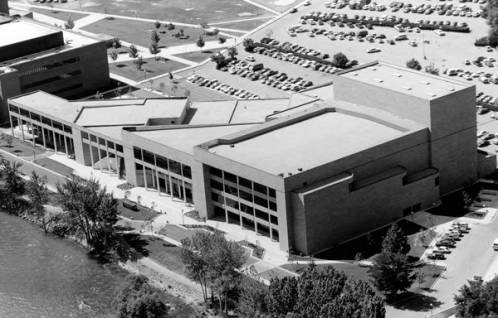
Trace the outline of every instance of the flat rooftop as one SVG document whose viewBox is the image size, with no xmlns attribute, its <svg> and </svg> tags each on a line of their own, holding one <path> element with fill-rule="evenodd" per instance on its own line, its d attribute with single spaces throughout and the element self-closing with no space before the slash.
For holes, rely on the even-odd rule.
<svg viewBox="0 0 498 318">
<path fill-rule="evenodd" d="M 79 113 L 80 109 L 78 105 L 71 103 L 64 99 L 43 91 L 35 91 L 35 92 L 24 94 L 8 99 L 13 103 L 17 105 L 54 119 L 60 119 L 69 122 L 74 122 Z"/>
<path fill-rule="evenodd" d="M 417 71 L 384 63 L 380 63 L 376 64 L 372 63 L 343 73 L 340 76 L 359 81 L 371 85 L 399 92 L 428 100 L 437 98 L 474 85 L 465 82 L 450 79 L 428 74 L 428 73 Z"/>
<path fill-rule="evenodd" d="M 193 155 L 193 148 L 198 145 L 209 141 L 218 138 L 238 132 L 253 127 L 249 124 L 244 124 L 240 125 L 203 126 L 193 126 L 173 127 L 164 129 L 150 130 L 142 130 L 131 132 L 134 134 L 141 137 L 155 142 L 181 151 Z"/>
<path fill-rule="evenodd" d="M 286 176 L 290 173 L 297 174 L 300 168 L 304 171 L 351 155 L 399 137 L 403 135 L 403 131 L 372 120 L 337 112 L 329 111 L 307 119 L 285 125 L 279 128 L 277 127 L 264 133 L 236 142 L 231 145 L 215 145 L 209 148 L 210 152 L 275 175 L 282 173 Z"/>
<path fill-rule="evenodd" d="M 21 20 L 17 21 L 13 21 L 4 24 L 0 24 L 0 49 L 5 46 L 17 43 L 22 42 L 60 32 L 62 30 L 58 30 L 47 27 L 40 26 L 39 24 L 31 23 Z"/>
</svg>

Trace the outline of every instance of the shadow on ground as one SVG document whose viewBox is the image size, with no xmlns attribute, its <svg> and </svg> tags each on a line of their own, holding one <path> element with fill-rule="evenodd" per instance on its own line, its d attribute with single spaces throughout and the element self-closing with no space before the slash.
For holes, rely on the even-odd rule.
<svg viewBox="0 0 498 318">
<path fill-rule="evenodd" d="M 394 299 L 388 301 L 387 303 L 397 309 L 403 310 L 420 311 L 428 311 L 436 309 L 442 305 L 442 302 L 438 301 L 435 297 L 409 292 L 407 292 L 398 296 Z"/>
</svg>

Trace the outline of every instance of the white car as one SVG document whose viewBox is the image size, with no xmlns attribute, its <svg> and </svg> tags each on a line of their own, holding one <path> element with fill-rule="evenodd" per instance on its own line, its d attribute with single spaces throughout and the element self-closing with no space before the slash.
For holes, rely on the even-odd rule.
<svg viewBox="0 0 498 318">
<path fill-rule="evenodd" d="M 437 247 L 433 250 L 434 252 L 447 253 L 451 253 L 451 250 L 446 246 L 441 246 Z"/>
<path fill-rule="evenodd" d="M 250 62 L 254 62 L 255 60 L 254 56 L 250 55 L 246 57 L 245 60 Z"/>
<path fill-rule="evenodd" d="M 434 31 L 437 35 L 441 36 L 445 36 L 445 33 L 441 30 L 438 29 Z"/>
<path fill-rule="evenodd" d="M 366 51 L 368 53 L 374 53 L 381 52 L 381 50 L 377 48 L 371 48 Z"/>
</svg>

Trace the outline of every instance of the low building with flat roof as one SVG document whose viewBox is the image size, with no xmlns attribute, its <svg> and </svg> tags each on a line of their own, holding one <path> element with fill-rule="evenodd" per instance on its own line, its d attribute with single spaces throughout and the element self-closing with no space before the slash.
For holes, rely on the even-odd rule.
<svg viewBox="0 0 498 318">
<path fill-rule="evenodd" d="M 105 42 L 68 30 L 63 30 L 56 27 L 29 19 L 16 19 L 0 25 L 0 79 L 0 122 L 8 121 L 7 98 L 33 91 L 42 90 L 58 96 L 70 98 L 78 98 L 86 94 L 94 94 L 96 90 L 108 88 L 110 82 L 106 46 Z"/>
<path fill-rule="evenodd" d="M 459 189 L 496 166 L 496 157 L 478 155 L 476 143 L 475 87 L 382 63 L 372 63 L 342 73 L 334 78 L 334 84 L 284 99 L 191 102 L 184 98 L 140 98 L 125 100 L 70 101 L 42 92 L 33 92 L 10 99 L 10 117 L 13 135 L 58 152 L 64 152 L 82 164 L 112 173 L 134 185 L 193 204 L 202 217 L 236 224 L 279 242 L 281 249 L 312 255 L 384 226 L 414 212 L 430 207 L 444 194 Z M 431 95 L 423 90 L 431 86 Z"/>
</svg>

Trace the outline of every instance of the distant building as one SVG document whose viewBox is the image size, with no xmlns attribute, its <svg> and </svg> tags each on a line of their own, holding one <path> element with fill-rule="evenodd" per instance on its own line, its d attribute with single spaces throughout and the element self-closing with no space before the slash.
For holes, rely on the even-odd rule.
<svg viewBox="0 0 498 318">
<path fill-rule="evenodd" d="M 0 0 L 0 14 L 9 15 L 9 11 L 8 0 Z"/>
<path fill-rule="evenodd" d="M 281 249 L 314 254 L 385 225 L 411 213 L 430 207 L 444 194 L 459 189 L 496 168 L 496 157 L 478 154 L 476 143 L 475 86 L 382 63 L 371 63 L 343 73 L 334 77 L 334 85 L 323 89 L 333 90 L 335 100 L 321 101 L 298 93 L 290 99 L 196 102 L 175 98 L 91 101 L 70 102 L 43 92 L 33 92 L 10 99 L 10 117 L 15 135 L 56 151 L 66 153 L 82 164 L 114 173 L 135 185 L 194 204 L 201 216 L 239 225 L 280 242 Z"/>
<path fill-rule="evenodd" d="M 110 82 L 108 68 L 106 46 L 104 42 L 69 31 L 64 30 L 28 19 L 19 19 L 0 25 L 0 122 L 8 121 L 7 98 L 32 91 L 41 90 L 63 97 L 72 98 L 94 93 L 99 89 L 108 87 Z"/>
</svg>

